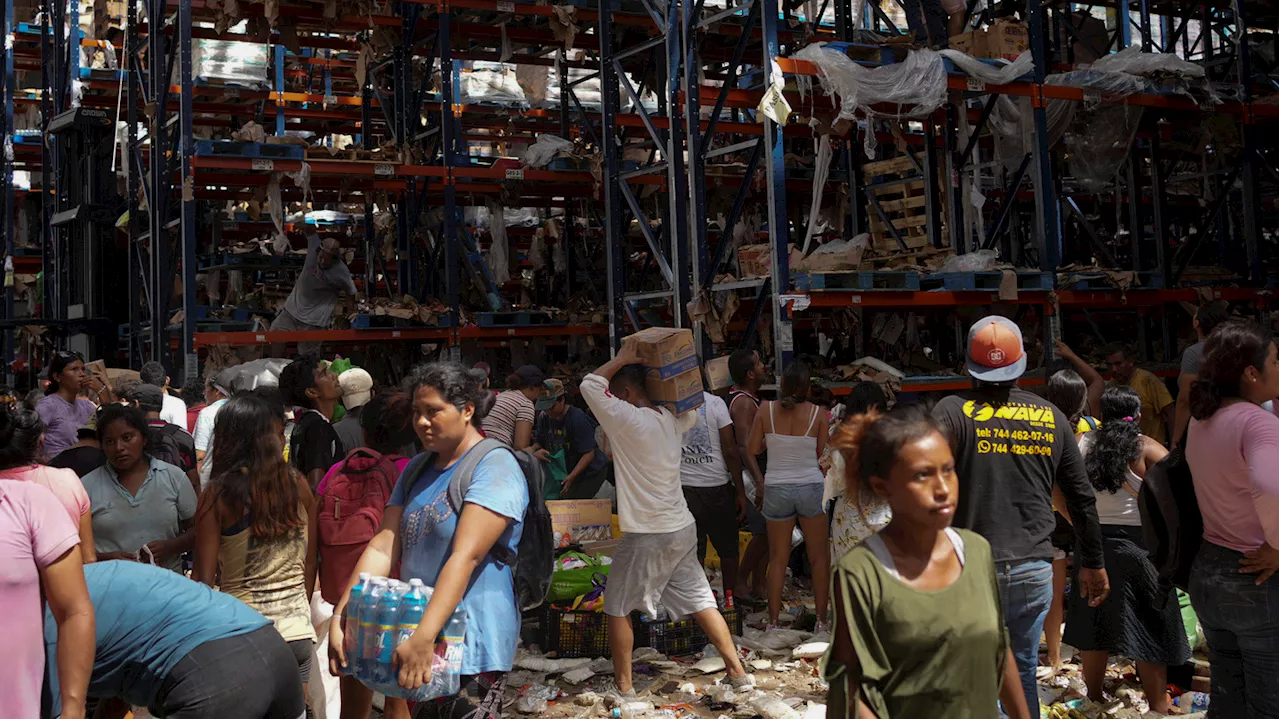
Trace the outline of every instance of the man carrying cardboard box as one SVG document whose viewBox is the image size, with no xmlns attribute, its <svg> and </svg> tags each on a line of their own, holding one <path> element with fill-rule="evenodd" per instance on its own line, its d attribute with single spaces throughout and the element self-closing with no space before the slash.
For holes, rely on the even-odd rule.
<svg viewBox="0 0 1280 719">
<path fill-rule="evenodd" d="M 678 418 L 667 409 L 655 406 L 645 387 L 649 369 L 638 363 L 637 340 L 628 336 L 615 357 L 582 380 L 580 391 L 607 435 L 615 466 L 620 526 L 623 535 L 615 551 L 604 605 L 617 687 L 624 695 L 632 693 L 631 662 L 634 639 L 629 613 L 638 609 L 655 618 L 659 600 L 673 619 L 691 616 L 698 622 L 726 663 L 729 684 L 737 689 L 753 683 L 741 665 L 729 628 L 718 610 L 716 600 L 697 557 L 695 521 L 687 506 L 681 488 L 682 433 L 692 425 L 692 413 Z"/>
</svg>

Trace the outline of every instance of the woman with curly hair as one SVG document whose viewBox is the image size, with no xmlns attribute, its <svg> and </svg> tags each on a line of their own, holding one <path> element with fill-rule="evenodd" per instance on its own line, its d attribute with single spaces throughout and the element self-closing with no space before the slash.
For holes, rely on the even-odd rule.
<svg viewBox="0 0 1280 719">
<path fill-rule="evenodd" d="M 211 483 L 201 496 L 197 514 L 193 578 L 236 597 L 271 621 L 294 654 L 304 687 L 310 679 L 314 637 L 309 600 L 314 583 L 315 570 L 308 558 L 315 556 L 316 533 L 308 532 L 308 515 L 313 511 L 315 500 L 306 478 L 284 461 L 283 408 L 255 395 L 240 395 L 227 402 L 219 412 L 214 430 Z"/>
<path fill-rule="evenodd" d="M 1141 399 L 1135 390 L 1125 385 L 1107 388 L 1101 398 L 1102 421 L 1097 430 L 1081 435 L 1080 444 L 1087 472 L 1096 493 L 1096 505 L 1103 536 L 1104 560 L 1113 591 L 1097 608 L 1075 592 L 1068 601 L 1064 642 L 1081 650 L 1083 676 L 1092 700 L 1103 702 L 1103 685 L 1109 654 L 1118 653 L 1135 660 L 1151 711 L 1167 713 L 1167 665 L 1182 665 L 1191 655 L 1173 591 L 1159 589 L 1156 568 L 1150 563 L 1143 540 L 1137 498 L 1146 471 L 1169 453 L 1161 444 L 1140 432 Z"/>
</svg>

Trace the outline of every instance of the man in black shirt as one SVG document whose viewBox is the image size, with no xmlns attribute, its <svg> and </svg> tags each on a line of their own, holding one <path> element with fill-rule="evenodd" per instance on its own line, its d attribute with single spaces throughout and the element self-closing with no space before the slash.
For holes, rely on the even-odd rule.
<svg viewBox="0 0 1280 719">
<path fill-rule="evenodd" d="M 548 462 L 552 454 L 563 452 L 567 474 L 560 490 L 560 499 L 593 499 L 604 481 L 606 459 L 603 452 L 598 450 L 595 441 L 595 424 L 582 409 L 568 404 L 563 383 L 557 379 L 548 379 L 543 381 L 543 389 L 534 406 L 540 413 L 535 423 L 532 450 L 535 456 L 544 462 Z"/>
<path fill-rule="evenodd" d="M 279 386 L 286 402 L 298 408 L 295 426 L 289 440 L 289 463 L 305 476 L 314 490 L 324 475 L 342 457 L 342 442 L 330 422 L 337 404 L 343 394 L 337 376 L 314 354 L 306 354 L 286 366 L 280 375 Z"/>
<path fill-rule="evenodd" d="M 89 419 L 87 424 L 77 430 L 77 443 L 64 450 L 48 462 L 48 466 L 58 468 L 68 468 L 74 470 L 80 478 L 106 464 L 106 454 L 101 450 L 96 430 L 96 414 Z"/>
<path fill-rule="evenodd" d="M 975 323 L 969 333 L 968 368 L 976 387 L 942 399 L 933 410 L 934 417 L 950 432 L 955 449 L 956 467 L 960 480 L 960 496 L 953 525 L 977 532 L 989 541 L 997 570 L 1004 616 L 1029 707 L 1038 705 L 1035 674 L 1041 630 L 1052 599 L 1051 535 L 1055 527 L 1053 495 L 1055 484 L 1062 492 L 1081 550 L 1080 591 L 1097 607 L 1110 591 L 1103 563 L 1101 532 L 1095 508 L 1095 494 L 1066 416 L 1049 402 L 1015 386 L 1027 363 L 1019 327 L 1004 317 L 988 316 Z"/>
</svg>

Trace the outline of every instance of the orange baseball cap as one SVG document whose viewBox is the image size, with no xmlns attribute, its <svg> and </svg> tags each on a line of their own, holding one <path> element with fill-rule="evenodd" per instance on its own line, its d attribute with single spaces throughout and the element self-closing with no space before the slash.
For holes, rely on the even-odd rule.
<svg viewBox="0 0 1280 719">
<path fill-rule="evenodd" d="M 1021 330 L 1015 323 L 1004 317 L 995 315 L 982 318 L 971 326 L 968 336 L 968 352 L 967 369 L 974 378 L 987 382 L 1004 382 L 1018 379 L 1025 371 L 1027 362 Z"/>
</svg>

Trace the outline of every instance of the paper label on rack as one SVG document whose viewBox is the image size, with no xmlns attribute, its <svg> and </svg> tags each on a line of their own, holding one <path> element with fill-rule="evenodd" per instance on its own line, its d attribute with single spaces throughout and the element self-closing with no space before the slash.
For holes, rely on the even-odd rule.
<svg viewBox="0 0 1280 719">
<path fill-rule="evenodd" d="M 791 311 L 803 311 L 809 308 L 811 303 L 809 295 L 805 294 L 784 294 L 776 296 L 780 307 L 786 307 L 790 302 Z"/>
<path fill-rule="evenodd" d="M 515 6 L 514 2 L 504 1 L 499 1 L 496 5 L 496 10 L 499 12 L 515 12 Z"/>
<path fill-rule="evenodd" d="M 757 109 L 768 118 L 779 125 L 785 125 L 792 110 L 779 86 L 771 86 L 765 92 Z"/>
<path fill-rule="evenodd" d="M 1094 89 L 1084 89 L 1083 94 L 1083 101 L 1086 107 L 1093 107 L 1099 105 L 1102 100 L 1102 94 L 1100 90 Z"/>
<path fill-rule="evenodd" d="M 263 170 L 270 171 L 275 169 L 273 160 L 258 158 L 256 159 L 252 159 L 251 164 L 251 169 L 256 170 Z"/>
<path fill-rule="evenodd" d="M 792 352 L 794 349 L 793 326 L 791 322 L 784 321 L 778 323 L 778 345 L 783 352 Z"/>
<path fill-rule="evenodd" d="M 378 163 L 374 165 L 374 174 L 380 176 L 390 176 L 395 174 L 395 170 L 394 165 L 387 163 Z"/>
<path fill-rule="evenodd" d="M 323 98 L 323 105 L 337 105 L 338 100 L 336 95 L 325 95 Z"/>
<path fill-rule="evenodd" d="M 985 91 L 986 85 L 982 79 L 970 76 L 966 78 L 966 84 L 967 90 L 977 92 Z"/>
<path fill-rule="evenodd" d="M 524 180 L 524 169 L 507 169 L 505 172 L 505 179 L 510 180 Z"/>
</svg>

